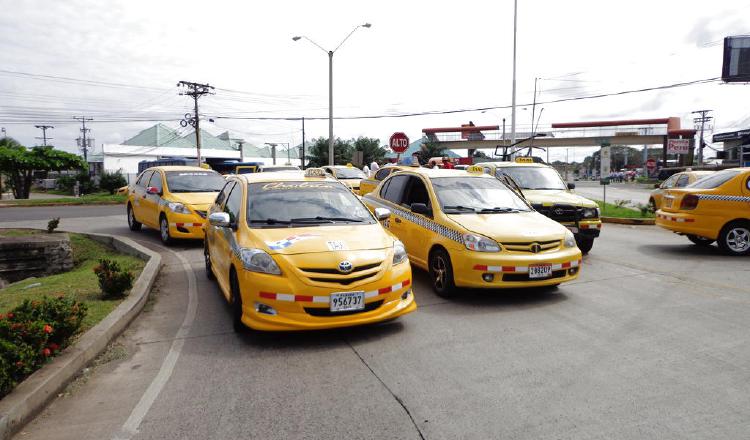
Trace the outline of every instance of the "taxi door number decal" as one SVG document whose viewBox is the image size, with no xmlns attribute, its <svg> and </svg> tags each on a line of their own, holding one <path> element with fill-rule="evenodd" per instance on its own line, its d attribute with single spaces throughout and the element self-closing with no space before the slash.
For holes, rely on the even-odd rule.
<svg viewBox="0 0 750 440">
<path fill-rule="evenodd" d="M 345 242 L 338 240 L 334 240 L 330 241 L 327 241 L 327 245 L 329 249 L 329 250 L 333 251 L 348 250 L 348 248 Z"/>
</svg>

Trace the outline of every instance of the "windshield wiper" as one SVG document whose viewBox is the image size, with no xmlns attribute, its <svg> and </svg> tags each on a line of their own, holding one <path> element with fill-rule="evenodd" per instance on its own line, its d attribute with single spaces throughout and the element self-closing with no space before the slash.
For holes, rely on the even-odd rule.
<svg viewBox="0 0 750 440">
<path fill-rule="evenodd" d="M 519 210 L 514 208 L 504 207 L 495 207 L 493 208 L 484 208 L 480 210 L 480 213 L 506 213 L 519 212 Z"/>
<path fill-rule="evenodd" d="M 536 190 L 561 190 L 565 188 L 561 188 L 557 187 L 558 188 L 552 187 L 539 187 L 537 188 L 525 188 L 523 189 Z"/>
<path fill-rule="evenodd" d="M 468 207 L 460 205 L 445 205 L 444 207 L 443 205 L 443 210 L 455 210 L 459 211 L 476 212 L 475 208 Z"/>
<path fill-rule="evenodd" d="M 274 224 L 284 224 L 286 225 L 291 224 L 291 221 L 274 219 L 275 218 L 268 218 L 264 219 L 251 219 L 250 218 L 249 223 L 259 224 L 258 223 L 273 225 Z"/>
<path fill-rule="evenodd" d="M 331 217 L 318 216 L 314 217 L 310 217 L 296 218 L 291 219 L 291 223 L 304 223 L 337 222 L 362 222 L 365 220 L 355 218 L 341 217 Z"/>
</svg>

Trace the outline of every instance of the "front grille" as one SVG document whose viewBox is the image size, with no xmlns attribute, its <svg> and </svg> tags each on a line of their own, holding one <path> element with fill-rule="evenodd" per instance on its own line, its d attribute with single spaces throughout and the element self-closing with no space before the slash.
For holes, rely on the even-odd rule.
<svg viewBox="0 0 750 440">
<path fill-rule="evenodd" d="M 551 241 L 527 242 L 514 242 L 510 243 L 508 242 L 500 243 L 506 250 L 516 252 L 527 252 L 532 253 L 535 245 L 539 246 L 539 252 L 546 252 L 556 250 L 560 247 L 560 240 L 553 240 Z"/>
<path fill-rule="evenodd" d="M 557 204 L 549 206 L 545 206 L 538 204 L 532 205 L 535 210 L 552 219 L 559 222 L 575 222 L 580 220 L 582 216 L 582 208 L 571 205 Z"/>
<path fill-rule="evenodd" d="M 504 281 L 514 281 L 518 282 L 531 281 L 541 281 L 550 279 L 561 278 L 565 276 L 567 270 L 560 270 L 558 271 L 553 271 L 551 276 L 546 278 L 540 278 L 530 279 L 528 273 L 507 273 L 503 274 L 502 279 Z"/>
<path fill-rule="evenodd" d="M 379 273 L 382 267 L 383 261 L 374 263 L 370 263 L 354 267 L 352 271 L 346 274 L 342 273 L 336 268 L 300 268 L 302 275 L 308 278 L 311 282 L 332 284 L 345 286 L 374 277 Z"/>
<path fill-rule="evenodd" d="M 368 278 L 372 276 L 371 274 L 366 274 L 358 277 L 342 279 L 337 279 L 317 277 L 310 277 L 309 280 L 317 282 L 330 283 L 332 282 L 343 285 L 349 285 L 355 282 L 363 280 Z"/>
<path fill-rule="evenodd" d="M 301 271 L 314 273 L 327 274 L 333 274 L 340 275 L 342 274 L 338 269 L 334 268 L 300 268 Z M 381 262 L 375 263 L 354 267 L 353 270 L 348 274 L 351 274 L 380 266 Z"/>
<path fill-rule="evenodd" d="M 304 308 L 305 312 L 312 316 L 321 317 L 332 317 L 350 315 L 354 314 L 363 313 L 375 310 L 381 306 L 384 302 L 384 300 L 380 300 L 365 304 L 364 309 L 360 310 L 351 311 L 333 312 L 330 311 L 330 308 Z"/>
<path fill-rule="evenodd" d="M 201 218 L 205 219 L 207 215 L 207 211 L 199 210 L 195 210 L 195 211 Z"/>
</svg>

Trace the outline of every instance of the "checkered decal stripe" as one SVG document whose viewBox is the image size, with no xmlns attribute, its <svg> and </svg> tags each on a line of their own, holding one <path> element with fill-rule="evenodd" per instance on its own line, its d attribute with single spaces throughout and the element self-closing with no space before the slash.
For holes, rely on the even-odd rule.
<svg viewBox="0 0 750 440">
<path fill-rule="evenodd" d="M 703 194 L 699 194 L 698 197 L 701 200 L 716 200 L 721 201 L 742 202 L 750 202 L 750 197 L 739 196 L 723 195 Z"/>
<path fill-rule="evenodd" d="M 279 301 L 294 302 L 304 302 L 322 304 L 329 304 L 329 296 L 296 295 L 283 293 L 277 293 L 261 291 L 258 295 L 262 298 Z M 411 280 L 408 279 L 404 281 L 391 286 L 384 287 L 377 290 L 363 292 L 366 299 L 374 298 L 378 296 L 397 291 L 406 288 L 411 285 Z"/>
<path fill-rule="evenodd" d="M 476 265 L 472 269 L 484 272 L 520 273 L 528 273 L 530 267 L 526 266 L 498 266 Z M 561 263 L 551 264 L 551 270 L 554 271 L 578 267 L 582 264 L 582 259 Z"/>
<path fill-rule="evenodd" d="M 438 223 L 415 214 L 407 210 L 387 204 L 382 203 L 374 198 L 366 197 L 367 201 L 372 203 L 377 206 L 391 210 L 395 214 L 417 225 L 430 230 L 436 233 L 464 245 L 463 234 L 459 232 Z"/>
<path fill-rule="evenodd" d="M 690 223 L 695 222 L 695 219 L 691 218 L 682 218 L 670 216 L 662 214 L 657 214 L 657 217 L 666 220 L 681 223 Z"/>
</svg>

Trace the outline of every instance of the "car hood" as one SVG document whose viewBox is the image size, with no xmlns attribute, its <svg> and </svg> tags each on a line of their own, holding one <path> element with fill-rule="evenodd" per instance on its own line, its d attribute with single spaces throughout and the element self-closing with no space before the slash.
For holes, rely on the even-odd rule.
<svg viewBox="0 0 750 440">
<path fill-rule="evenodd" d="M 170 193 L 169 200 L 170 201 L 178 202 L 187 205 L 200 209 L 206 208 L 213 203 L 219 193 L 217 192 L 201 192 L 199 193 Z"/>
<path fill-rule="evenodd" d="M 586 198 L 564 190 L 522 190 L 525 197 L 531 204 L 566 204 L 585 207 L 597 207 L 596 203 Z"/>
<path fill-rule="evenodd" d="M 368 225 L 347 225 L 319 226 L 295 228 L 252 228 L 254 234 L 268 253 L 288 255 L 312 253 L 366 250 L 380 250 L 392 247 L 394 239 L 384 231 L 379 223 Z"/>
<path fill-rule="evenodd" d="M 567 230 L 563 226 L 541 214 L 532 211 L 519 213 L 473 214 L 460 214 L 448 215 L 448 218 L 470 231 L 493 239 L 500 242 L 550 241 L 563 239 Z"/>
</svg>

